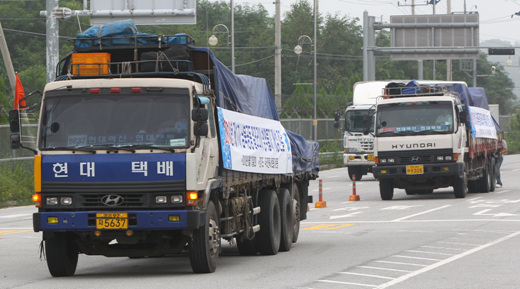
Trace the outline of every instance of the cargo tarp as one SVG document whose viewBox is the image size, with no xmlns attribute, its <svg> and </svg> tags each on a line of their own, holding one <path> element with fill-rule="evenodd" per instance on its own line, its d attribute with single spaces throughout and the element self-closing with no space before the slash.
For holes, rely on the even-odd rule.
<svg viewBox="0 0 520 289">
<path fill-rule="evenodd" d="M 207 53 L 214 66 L 216 77 L 215 91 L 216 95 L 217 105 L 222 108 L 255 116 L 276 120 L 279 120 L 279 118 L 274 98 L 270 91 L 265 79 L 244 75 L 236 75 L 216 58 L 212 52 L 207 48 L 193 48 L 194 51 Z M 293 161 L 293 173 L 312 172 L 317 174 L 319 170 L 319 147 L 318 143 L 305 140 L 303 137 L 293 132 L 286 130 L 290 139 Z"/>
<path fill-rule="evenodd" d="M 161 43 L 174 44 L 189 44 L 185 33 L 176 34 L 174 37 L 160 37 L 153 34 L 143 33 L 139 33 L 136 26 L 132 20 L 123 20 L 101 25 L 96 25 L 91 27 L 80 34 L 77 34 L 75 44 L 75 48 L 86 48 L 99 46 L 101 40 L 101 46 L 110 46 L 133 45 L 143 45 L 154 45 L 158 44 L 160 39 Z"/>
</svg>

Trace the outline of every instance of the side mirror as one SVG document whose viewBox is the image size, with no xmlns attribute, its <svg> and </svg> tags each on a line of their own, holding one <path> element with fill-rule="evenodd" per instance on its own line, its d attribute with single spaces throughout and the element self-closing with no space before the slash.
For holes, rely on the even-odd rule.
<svg viewBox="0 0 520 289">
<path fill-rule="evenodd" d="M 9 113 L 9 119 L 10 129 L 11 133 L 20 133 L 20 119 L 19 110 L 11 110 Z"/>
<path fill-rule="evenodd" d="M 10 137 L 10 143 L 11 149 L 17 149 L 21 148 L 20 122 L 20 118 L 19 111 L 17 110 L 11 110 L 9 113 L 9 122 L 11 134 Z"/>
<path fill-rule="evenodd" d="M 11 134 L 10 137 L 10 143 L 11 149 L 20 149 L 22 147 L 21 144 L 21 138 L 20 134 Z"/>
<path fill-rule="evenodd" d="M 194 134 L 197 136 L 207 136 L 209 131 L 207 123 L 203 123 L 197 122 L 194 127 Z"/>
<path fill-rule="evenodd" d="M 364 135 L 368 135 L 370 131 L 370 126 L 369 128 L 370 124 L 369 117 L 368 115 L 363 115 L 363 133 Z"/>
<path fill-rule="evenodd" d="M 337 112 L 335 112 L 334 117 L 334 128 L 338 129 L 340 126 L 340 122 L 339 124 L 340 118 L 340 114 Z"/>
<path fill-rule="evenodd" d="M 204 122 L 208 120 L 209 114 L 207 109 L 205 108 L 195 108 L 193 109 L 192 110 L 192 120 L 196 122 Z"/>
<path fill-rule="evenodd" d="M 459 119 L 461 122 L 466 123 L 467 117 L 466 111 L 462 110 L 460 111 L 459 112 Z"/>
</svg>

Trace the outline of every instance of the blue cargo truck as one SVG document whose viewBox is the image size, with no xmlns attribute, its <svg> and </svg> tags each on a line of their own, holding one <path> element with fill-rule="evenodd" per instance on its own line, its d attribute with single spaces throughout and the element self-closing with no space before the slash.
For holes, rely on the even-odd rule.
<svg viewBox="0 0 520 289">
<path fill-rule="evenodd" d="M 318 178 L 318 145 L 284 129 L 280 123 L 274 101 L 264 79 L 234 74 L 217 60 L 208 48 L 195 48 L 193 39 L 187 35 L 161 36 L 139 33 L 131 21 L 122 21 L 106 25 L 92 27 L 75 39 L 75 49 L 57 65 L 56 80 L 46 85 L 42 98 L 34 165 L 35 191 L 33 198 L 38 209 L 33 218 L 34 232 L 42 232 L 47 264 L 51 275 L 56 277 L 75 275 L 79 254 L 134 258 L 184 254 L 189 257 L 193 271 L 197 273 L 208 273 L 216 270 L 222 239 L 236 243 L 240 255 L 270 255 L 289 250 L 298 237 L 300 221 L 306 219 L 307 205 L 312 199 L 308 192 L 309 181 Z M 25 147 L 20 140 L 20 111 L 11 111 L 10 116 L 12 148 Z"/>
</svg>

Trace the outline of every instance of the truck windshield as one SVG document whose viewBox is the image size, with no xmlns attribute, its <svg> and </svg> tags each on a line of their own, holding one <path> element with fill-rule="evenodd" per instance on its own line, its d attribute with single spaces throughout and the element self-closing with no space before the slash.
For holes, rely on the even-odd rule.
<svg viewBox="0 0 520 289">
<path fill-rule="evenodd" d="M 454 122 L 453 107 L 451 102 L 426 101 L 424 102 L 408 102 L 380 105 L 377 110 L 376 119 L 376 136 L 416 135 L 419 134 L 443 134 L 452 133 L 454 129 Z"/>
<path fill-rule="evenodd" d="M 85 148 L 116 149 L 149 148 L 147 147 L 178 148 L 187 147 L 189 143 L 189 123 L 190 97 L 187 89 L 181 93 L 179 89 L 172 93 L 159 92 L 151 93 L 108 93 L 101 89 L 99 93 L 80 93 L 72 91 L 68 94 L 63 92 L 52 94 L 47 93 L 43 107 L 42 123 L 39 146 L 42 150 Z"/>
<path fill-rule="evenodd" d="M 370 132 L 373 132 L 373 116 L 374 110 L 348 110 L 345 114 L 345 130 L 351 132 L 363 132 L 364 120 L 368 121 L 369 129 Z"/>
</svg>

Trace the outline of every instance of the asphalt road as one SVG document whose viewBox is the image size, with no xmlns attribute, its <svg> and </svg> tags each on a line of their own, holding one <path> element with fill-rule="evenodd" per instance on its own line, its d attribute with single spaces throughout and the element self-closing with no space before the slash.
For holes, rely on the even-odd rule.
<svg viewBox="0 0 520 289">
<path fill-rule="evenodd" d="M 356 183 L 356 192 L 361 201 L 349 201 L 353 187 L 344 168 L 320 172 L 323 199 L 326 203 L 326 208 L 316 208 L 311 204 L 308 219 L 302 223 L 299 239 L 289 252 L 281 252 L 275 256 L 239 256 L 233 244 L 224 244 L 217 271 L 212 274 L 193 274 L 186 256 L 134 259 L 80 255 L 76 276 L 65 278 L 52 278 L 49 274 L 45 262 L 39 253 L 41 235 L 32 231 L 32 214 L 34 206 L 0 209 L 0 288 L 239 288 L 516 288 L 520 288 L 520 274 L 517 273 L 520 263 L 520 181 L 517 177 L 520 171 L 520 155 L 508 155 L 501 169 L 504 186 L 491 193 L 468 194 L 464 199 L 455 199 L 451 188 L 435 190 L 433 194 L 409 196 L 402 190 L 395 190 L 393 201 L 381 201 L 377 182 L 370 174 Z M 319 200 L 318 181 L 313 181 L 310 189 L 315 201 Z"/>
</svg>

